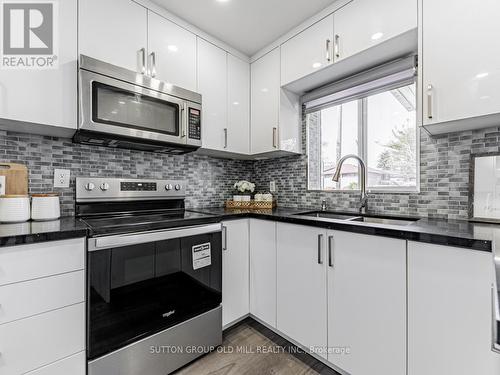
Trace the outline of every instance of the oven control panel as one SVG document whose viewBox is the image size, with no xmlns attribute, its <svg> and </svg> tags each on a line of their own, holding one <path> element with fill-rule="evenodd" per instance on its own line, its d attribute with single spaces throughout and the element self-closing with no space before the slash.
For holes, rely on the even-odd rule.
<svg viewBox="0 0 500 375">
<path fill-rule="evenodd" d="M 190 139 L 199 140 L 201 140 L 201 111 L 198 109 L 193 108 L 189 108 L 188 115 L 188 135 Z"/>
<path fill-rule="evenodd" d="M 186 181 L 174 180 L 125 179 L 106 178 L 76 178 L 76 198 L 77 202 L 88 201 L 86 202 L 99 201 L 116 201 L 139 200 L 162 199 L 181 199 L 185 198 L 186 188 Z"/>
<path fill-rule="evenodd" d="M 126 181 L 120 183 L 120 190 L 123 191 L 157 191 L 158 186 L 156 182 L 134 182 Z"/>
</svg>

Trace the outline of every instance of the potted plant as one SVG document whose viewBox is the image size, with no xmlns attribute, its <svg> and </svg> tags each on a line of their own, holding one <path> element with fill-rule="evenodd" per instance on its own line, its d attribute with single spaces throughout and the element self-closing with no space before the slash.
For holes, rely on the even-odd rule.
<svg viewBox="0 0 500 375">
<path fill-rule="evenodd" d="M 234 187 L 236 194 L 232 196 L 234 201 L 243 201 L 247 202 L 251 201 L 251 194 L 254 192 L 255 188 L 255 184 L 248 181 L 242 180 L 242 181 L 235 182 Z"/>
</svg>

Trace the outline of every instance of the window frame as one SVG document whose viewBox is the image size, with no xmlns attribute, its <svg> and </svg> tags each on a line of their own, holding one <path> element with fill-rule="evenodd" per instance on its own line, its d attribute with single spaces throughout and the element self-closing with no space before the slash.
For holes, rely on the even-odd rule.
<svg viewBox="0 0 500 375">
<path fill-rule="evenodd" d="M 421 128 L 418 122 L 418 117 L 419 111 L 417 90 L 416 91 L 416 102 L 417 104 L 415 112 L 416 120 L 416 174 L 415 187 L 396 186 L 378 187 L 369 187 L 367 182 L 367 187 L 366 189 L 368 193 L 409 194 L 412 193 L 419 194 L 421 189 L 420 162 L 420 142 Z M 372 94 L 362 98 L 354 99 L 344 102 L 357 101 L 358 103 L 358 156 L 367 163 L 368 149 L 368 97 L 376 94 Z M 336 189 L 332 190 L 320 189 L 311 189 L 310 184 L 309 141 L 309 126 L 306 114 L 306 147 L 307 163 L 306 167 L 307 179 L 307 191 L 312 192 L 337 193 L 353 193 L 360 192 L 360 189 L 349 190 L 347 189 Z M 418 82 L 415 79 L 414 83 L 418 90 Z M 332 106 L 341 105 L 345 103 L 337 103 Z M 384 92 L 391 90 L 389 86 Z M 358 173 L 358 183 L 359 179 L 360 170 Z M 400 86 L 401 87 L 408 86 L 408 84 Z M 319 112 L 325 108 L 316 111 Z M 319 167 L 321 169 L 321 163 Z M 321 170 L 320 175 L 322 176 Z"/>
</svg>

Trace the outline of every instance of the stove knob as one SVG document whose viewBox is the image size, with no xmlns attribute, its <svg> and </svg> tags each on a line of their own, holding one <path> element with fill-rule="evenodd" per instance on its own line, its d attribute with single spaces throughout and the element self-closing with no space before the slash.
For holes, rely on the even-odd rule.
<svg viewBox="0 0 500 375">
<path fill-rule="evenodd" d="M 100 185 L 100 189 L 103 191 L 105 191 L 109 190 L 110 186 L 108 183 L 103 183 Z"/>
<path fill-rule="evenodd" d="M 173 186 L 170 184 L 168 184 L 165 186 L 165 190 L 169 191 L 173 189 Z"/>
<path fill-rule="evenodd" d="M 177 191 L 181 190 L 182 186 L 180 184 L 176 184 L 178 185 L 175 185 L 175 190 Z"/>
<path fill-rule="evenodd" d="M 94 183 L 90 183 L 92 182 L 88 183 L 85 185 L 85 189 L 88 191 L 90 191 L 94 190 L 95 186 Z"/>
</svg>

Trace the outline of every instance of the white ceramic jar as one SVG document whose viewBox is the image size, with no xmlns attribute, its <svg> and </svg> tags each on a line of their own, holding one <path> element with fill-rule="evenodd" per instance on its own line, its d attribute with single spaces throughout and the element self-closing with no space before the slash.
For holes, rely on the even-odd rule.
<svg viewBox="0 0 500 375">
<path fill-rule="evenodd" d="M 55 220 L 60 218 L 60 203 L 58 194 L 53 193 L 49 194 L 33 194 L 32 199 L 31 218 L 36 221 L 46 221 Z"/>
<path fill-rule="evenodd" d="M 20 195 L 4 195 L 0 197 L 0 222 L 7 223 L 19 223 L 28 221 L 30 218 L 30 200 L 28 196 Z"/>
</svg>

